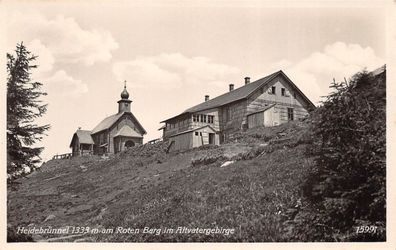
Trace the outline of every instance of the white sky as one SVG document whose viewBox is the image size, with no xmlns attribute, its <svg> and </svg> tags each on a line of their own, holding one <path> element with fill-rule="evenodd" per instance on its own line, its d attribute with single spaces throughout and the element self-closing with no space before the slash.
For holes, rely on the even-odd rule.
<svg viewBox="0 0 396 250">
<path fill-rule="evenodd" d="M 132 101 L 132 111 L 147 131 L 145 141 L 160 137 L 159 122 L 203 101 L 206 93 L 212 98 L 227 91 L 229 83 L 233 83 L 238 87 L 242 85 L 244 76 L 251 76 L 251 82 L 281 68 L 313 102 L 318 103 L 319 97 L 328 93 L 328 86 L 332 79 L 341 80 L 366 67 L 370 70 L 385 64 L 386 54 L 386 6 L 382 4 L 366 6 L 361 4 L 327 7 L 320 6 L 284 8 L 271 6 L 265 2 L 216 2 L 212 4 L 203 1 L 169 2 L 138 2 L 132 3 L 118 1 L 111 4 L 100 2 L 85 4 L 76 2 L 66 3 L 54 2 L 6 4 L 7 40 L 6 44 L 7 52 L 12 52 L 17 41 L 24 41 L 30 51 L 38 55 L 40 67 L 31 77 L 44 83 L 48 95 L 45 99 L 49 104 L 48 112 L 39 122 L 50 123 L 52 127 L 41 144 L 45 147 L 43 158 L 50 159 L 54 154 L 70 152 L 69 145 L 72 135 L 78 127 L 90 130 L 104 118 L 117 112 L 117 105 L 125 78 Z"/>
</svg>

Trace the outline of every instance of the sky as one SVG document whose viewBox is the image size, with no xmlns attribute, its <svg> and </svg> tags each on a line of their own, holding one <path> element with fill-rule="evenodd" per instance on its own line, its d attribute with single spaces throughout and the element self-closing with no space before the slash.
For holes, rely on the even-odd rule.
<svg viewBox="0 0 396 250">
<path fill-rule="evenodd" d="M 12 54 L 17 43 L 22 41 L 32 53 L 39 56 L 36 63 L 40 66 L 32 72 L 32 78 L 44 84 L 43 89 L 49 94 L 42 99 L 48 104 L 48 111 L 37 123 L 52 125 L 46 136 L 38 145 L 46 147 L 41 157 L 48 161 L 53 155 L 71 152 L 69 145 L 73 134 L 79 127 L 90 131 L 105 117 L 116 113 L 124 79 L 132 102 L 132 111 L 146 130 L 145 141 L 161 137 L 160 121 L 178 114 L 190 107 L 204 101 L 204 96 L 208 94 L 212 98 L 226 92 L 231 82 L 236 88 L 243 85 L 244 77 L 249 76 L 252 82 L 281 69 L 316 105 L 330 91 L 328 87 L 333 78 L 340 81 L 363 69 L 373 70 L 386 63 L 386 4 L 366 5 L 357 4 L 322 6 L 313 1 L 310 5 L 272 5 L 264 1 L 218 1 L 214 2 L 198 1 L 115 1 L 111 2 L 95 1 L 88 3 L 58 1 L 22 2 L 6 4 L 6 51 Z"/>
</svg>

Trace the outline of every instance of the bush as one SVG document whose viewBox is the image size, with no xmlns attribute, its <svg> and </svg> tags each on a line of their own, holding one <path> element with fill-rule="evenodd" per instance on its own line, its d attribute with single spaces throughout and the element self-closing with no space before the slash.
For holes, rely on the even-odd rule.
<svg viewBox="0 0 396 250">
<path fill-rule="evenodd" d="M 347 236 L 353 231 L 355 226 L 359 226 L 359 221 L 367 221 L 373 225 L 378 224 L 385 225 L 386 207 L 385 192 L 386 164 L 385 160 L 386 154 L 386 79 L 385 70 L 379 74 L 375 74 L 364 71 L 353 76 L 349 83 L 333 83 L 332 87 L 335 91 L 328 96 L 322 107 L 318 108 L 312 118 L 312 137 L 316 139 L 309 153 L 316 157 L 316 165 L 305 185 L 305 195 L 313 202 L 317 204 L 323 214 L 321 223 L 331 228 L 333 233 L 339 233 L 338 239 L 349 240 L 357 240 L 356 235 Z M 385 239 L 385 233 L 380 237 L 373 234 L 372 240 Z M 370 235 L 366 234 L 364 240 L 370 240 Z"/>
</svg>

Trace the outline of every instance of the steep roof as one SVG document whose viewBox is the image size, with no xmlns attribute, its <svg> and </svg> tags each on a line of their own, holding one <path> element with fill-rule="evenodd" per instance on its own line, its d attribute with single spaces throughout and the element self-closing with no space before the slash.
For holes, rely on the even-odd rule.
<svg viewBox="0 0 396 250">
<path fill-rule="evenodd" d="M 107 117 L 104 119 L 96 126 L 94 128 L 92 131 L 92 134 L 94 134 L 103 130 L 107 129 L 113 125 L 123 114 L 124 112 L 120 113 L 118 113 Z"/>
<path fill-rule="evenodd" d="M 205 102 L 201 103 L 186 110 L 182 113 L 190 113 L 199 111 L 218 107 L 238 100 L 246 98 L 259 87 L 268 82 L 276 76 L 280 71 L 274 73 L 260 79 L 254 82 L 247 84 L 232 91 L 223 94 L 219 96 Z"/>
<path fill-rule="evenodd" d="M 131 137 L 139 137 L 139 138 L 143 137 L 142 135 L 138 133 L 133 129 L 127 125 L 124 125 L 117 133 L 114 137 L 120 136 Z"/>
<path fill-rule="evenodd" d="M 70 147 L 72 147 L 73 141 L 76 136 L 79 140 L 79 143 L 82 144 L 94 144 L 94 142 L 91 136 L 91 131 L 86 130 L 82 130 L 78 129 L 74 134 L 72 138 L 72 140 L 70 144 Z"/>
<path fill-rule="evenodd" d="M 247 98 L 252 94 L 258 89 L 267 84 L 278 75 L 281 75 L 285 77 L 303 98 L 307 101 L 310 106 L 315 107 L 313 103 L 308 99 L 288 77 L 284 74 L 282 70 L 280 70 L 253 82 L 242 86 L 232 91 L 228 92 L 209 100 L 192 107 L 186 110 L 180 114 L 176 116 L 170 118 L 161 122 L 165 122 L 172 119 L 184 114 L 197 112 L 200 111 L 219 107 L 233 102 Z"/>
<path fill-rule="evenodd" d="M 103 120 L 92 130 L 92 134 L 94 134 L 107 129 L 111 127 L 114 123 L 118 121 L 118 119 L 124 115 L 126 113 L 127 113 L 133 117 L 137 124 L 141 129 L 143 132 L 143 134 L 146 134 L 146 131 L 138 121 L 134 115 L 130 112 L 121 112 L 107 117 Z"/>
</svg>

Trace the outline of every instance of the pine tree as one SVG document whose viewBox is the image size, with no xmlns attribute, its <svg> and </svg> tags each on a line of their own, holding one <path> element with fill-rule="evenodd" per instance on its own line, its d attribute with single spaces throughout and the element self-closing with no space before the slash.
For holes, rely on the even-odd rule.
<svg viewBox="0 0 396 250">
<path fill-rule="evenodd" d="M 47 111 L 47 104 L 43 104 L 39 98 L 47 93 L 41 91 L 42 84 L 31 80 L 31 69 L 38 67 L 32 63 L 38 58 L 27 50 L 25 46 L 21 43 L 16 45 L 16 56 L 7 53 L 7 71 L 8 75 L 7 80 L 7 177 L 8 184 L 12 184 L 17 179 L 26 175 L 28 169 L 32 171 L 37 168 L 37 164 L 41 161 L 40 154 L 44 148 L 40 147 L 32 147 L 35 143 L 41 140 L 50 126 L 45 124 L 41 126 L 34 124 L 35 119 L 42 116 Z"/>
</svg>

